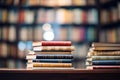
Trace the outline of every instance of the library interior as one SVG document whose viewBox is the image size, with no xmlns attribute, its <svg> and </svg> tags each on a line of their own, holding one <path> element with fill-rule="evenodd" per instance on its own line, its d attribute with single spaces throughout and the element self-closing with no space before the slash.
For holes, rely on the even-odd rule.
<svg viewBox="0 0 120 80">
<path fill-rule="evenodd" d="M 26 58 L 27 54 L 25 51 L 29 50 L 33 51 L 33 42 L 36 41 L 71 41 L 73 46 L 75 47 L 75 51 L 72 52 L 73 57 L 72 64 L 74 68 L 79 69 L 86 69 L 86 58 L 88 55 L 89 49 L 93 43 L 93 42 L 110 43 L 120 43 L 120 0 L 0 0 L 0 68 L 19 69 L 21 68 L 25 69 L 26 67 L 27 62 Z M 116 51 L 119 55 L 116 57 L 120 57 L 120 46 L 118 46 Z M 89 59 L 87 59 L 89 64 Z"/>
</svg>

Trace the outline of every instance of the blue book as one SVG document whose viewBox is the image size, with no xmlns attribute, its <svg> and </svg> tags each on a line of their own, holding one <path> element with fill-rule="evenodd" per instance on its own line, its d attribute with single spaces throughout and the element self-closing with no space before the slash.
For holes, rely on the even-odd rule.
<svg viewBox="0 0 120 80">
<path fill-rule="evenodd" d="M 92 65 L 120 65 L 120 60 L 93 60 L 92 63 Z"/>
<path fill-rule="evenodd" d="M 37 54 L 36 57 L 36 59 L 72 59 L 73 57 L 73 55 L 71 54 Z"/>
<path fill-rule="evenodd" d="M 40 62 L 53 63 L 71 63 L 72 61 L 72 59 L 33 59 L 32 62 Z"/>
</svg>

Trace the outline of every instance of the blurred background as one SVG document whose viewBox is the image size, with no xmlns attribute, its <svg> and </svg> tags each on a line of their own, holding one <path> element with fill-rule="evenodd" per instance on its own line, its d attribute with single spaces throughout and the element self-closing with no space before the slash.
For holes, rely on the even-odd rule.
<svg viewBox="0 0 120 80">
<path fill-rule="evenodd" d="M 62 40 L 63 41 L 70 40 L 75 47 L 75 52 L 72 54 L 74 55 L 73 66 L 76 68 L 85 68 L 85 61 L 87 53 L 91 43 L 94 42 L 112 42 L 119 43 L 120 41 L 120 0 L 0 0 L 0 68 L 25 68 L 26 66 L 26 62 L 25 58 L 26 54 L 24 52 L 25 49 L 28 49 L 32 50 L 32 41 L 40 41 L 44 40 L 49 41 L 55 40 L 56 41 Z"/>
</svg>

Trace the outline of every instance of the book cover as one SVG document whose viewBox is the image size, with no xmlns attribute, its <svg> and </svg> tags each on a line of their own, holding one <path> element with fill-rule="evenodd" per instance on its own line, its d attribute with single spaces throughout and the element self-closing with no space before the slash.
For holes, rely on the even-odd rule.
<svg viewBox="0 0 120 80">
<path fill-rule="evenodd" d="M 32 59 L 32 62 L 36 62 L 45 63 L 71 63 L 72 61 L 72 59 Z M 29 59 L 28 62 L 30 62 Z"/>
<path fill-rule="evenodd" d="M 36 54 L 36 59 L 72 59 L 73 57 L 73 55 L 69 54 Z"/>
<path fill-rule="evenodd" d="M 36 41 L 35 43 L 35 40 L 32 44 L 32 46 L 71 46 L 71 41 Z"/>
<path fill-rule="evenodd" d="M 114 47 L 107 47 L 102 46 L 98 47 L 92 47 L 91 49 L 95 50 L 95 51 L 99 50 L 97 51 L 107 51 L 105 50 L 110 51 L 110 50 L 113 51 L 120 50 L 120 46 L 116 47 L 118 46 Z"/>
<path fill-rule="evenodd" d="M 120 47 L 120 44 L 118 43 L 110 43 L 98 42 L 100 43 L 96 42 L 93 42 L 91 46 L 94 47 Z"/>
<path fill-rule="evenodd" d="M 33 51 L 47 51 L 45 52 L 50 51 L 74 51 L 74 47 L 72 46 L 41 46 L 39 47 L 33 47 Z"/>
<path fill-rule="evenodd" d="M 88 61 L 97 60 L 120 60 L 120 56 L 92 56 L 87 58 Z"/>
<path fill-rule="evenodd" d="M 43 63 L 36 62 L 32 63 L 33 67 L 72 67 L 72 63 Z"/>
<path fill-rule="evenodd" d="M 42 52 L 36 52 L 35 50 L 35 54 L 63 54 L 61 55 L 66 54 L 74 54 L 70 51 L 66 51 L 64 52 L 65 51 L 61 51 L 51 52 L 53 51 L 48 52 L 44 52 L 40 51 Z"/>
<path fill-rule="evenodd" d="M 91 52 L 88 52 L 88 55 L 86 56 L 120 56 L 120 51 L 95 51 Z"/>
<path fill-rule="evenodd" d="M 87 65 L 120 65 L 120 60 L 95 60 L 91 61 L 87 61 L 86 64 Z"/>
</svg>

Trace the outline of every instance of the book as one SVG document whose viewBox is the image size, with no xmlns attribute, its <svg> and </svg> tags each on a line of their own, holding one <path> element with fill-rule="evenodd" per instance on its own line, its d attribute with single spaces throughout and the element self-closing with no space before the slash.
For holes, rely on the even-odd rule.
<svg viewBox="0 0 120 80">
<path fill-rule="evenodd" d="M 29 59 L 28 58 L 28 62 L 30 63 L 34 62 L 33 63 L 35 62 L 44 63 L 71 63 L 72 61 L 72 59 L 31 59 L 33 60 Z"/>
<path fill-rule="evenodd" d="M 101 47 L 97 46 L 99 47 L 94 47 L 90 48 L 94 50 L 94 51 L 98 51 L 96 50 L 101 51 L 106 51 L 106 50 L 110 51 L 111 49 L 111 51 L 120 50 L 120 46 L 116 47 L 118 46 L 114 47 L 110 47 L 100 46 Z"/>
<path fill-rule="evenodd" d="M 74 47 L 72 46 L 41 46 L 39 47 L 33 47 L 33 51 L 47 51 L 45 52 L 50 51 L 74 51 Z"/>
<path fill-rule="evenodd" d="M 36 59 L 72 59 L 74 57 L 70 54 L 36 54 Z"/>
<path fill-rule="evenodd" d="M 88 57 L 87 60 L 87 61 L 98 60 L 120 60 L 120 56 L 90 56 L 92 57 Z"/>
<path fill-rule="evenodd" d="M 11 26 L 10 25 L 9 29 L 8 33 L 9 32 L 8 36 L 8 40 L 11 41 L 11 42 L 16 40 L 16 27 L 15 26 Z"/>
<path fill-rule="evenodd" d="M 104 46 L 111 47 L 120 47 L 120 44 L 118 43 L 106 43 L 98 42 L 100 43 L 96 42 L 93 42 L 91 46 L 94 47 L 106 47 Z"/>
<path fill-rule="evenodd" d="M 120 56 L 120 51 L 95 51 L 91 52 L 88 52 L 88 55 L 86 56 Z"/>
<path fill-rule="evenodd" d="M 107 66 L 101 65 L 103 66 L 87 66 L 86 69 L 120 69 L 120 66 L 113 66 L 115 65 L 111 66 Z"/>
<path fill-rule="evenodd" d="M 32 45 L 33 46 L 71 46 L 71 41 L 43 41 L 39 42 L 41 41 L 35 41 L 37 42 L 33 42 Z"/>
<path fill-rule="evenodd" d="M 53 51 L 48 52 L 44 52 L 40 51 L 42 52 L 35 52 L 35 54 L 63 54 L 61 55 L 66 54 L 72 54 L 72 52 L 70 51 L 65 52 L 67 51 L 63 52 L 65 51 L 60 51 L 52 52 Z"/>
<path fill-rule="evenodd" d="M 48 69 L 46 70 L 53 70 L 51 69 L 56 70 L 70 70 L 68 69 L 72 70 L 76 68 L 72 67 L 63 67 L 65 68 L 61 67 L 34 67 L 32 68 L 26 68 L 28 69 L 37 70 L 41 69 L 39 70 L 43 69 L 42 70 L 46 69 L 44 70 Z"/>
<path fill-rule="evenodd" d="M 67 67 L 72 67 L 72 63 L 45 63 L 33 62 L 35 63 L 30 64 L 32 63 L 28 64 L 27 63 L 27 67 L 64 67 L 62 68 Z"/>
<path fill-rule="evenodd" d="M 91 61 L 87 61 L 86 64 L 87 65 L 118 65 L 119 67 L 120 63 L 120 60 L 95 60 Z"/>
</svg>

